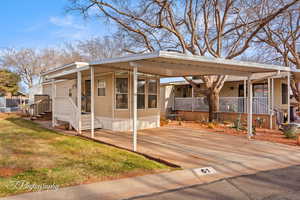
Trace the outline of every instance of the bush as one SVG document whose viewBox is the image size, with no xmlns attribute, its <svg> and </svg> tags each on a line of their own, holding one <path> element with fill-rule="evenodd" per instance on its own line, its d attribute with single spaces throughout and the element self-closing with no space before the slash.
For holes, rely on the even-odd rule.
<svg viewBox="0 0 300 200">
<path fill-rule="evenodd" d="M 299 134 L 298 126 L 299 128 L 299 126 L 295 124 L 286 124 L 282 125 L 281 131 L 282 131 L 284 135 L 288 138 L 296 138 Z"/>
</svg>

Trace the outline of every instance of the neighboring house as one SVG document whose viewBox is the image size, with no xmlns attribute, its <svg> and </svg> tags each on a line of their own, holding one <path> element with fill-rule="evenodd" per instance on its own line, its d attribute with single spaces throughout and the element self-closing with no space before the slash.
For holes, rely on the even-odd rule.
<svg viewBox="0 0 300 200">
<path fill-rule="evenodd" d="M 28 99 L 27 95 L 22 92 L 19 91 L 13 94 L 11 93 L 0 94 L 0 112 L 10 112 L 17 111 L 20 109 L 20 105 L 23 105 L 28 103 Z"/>
<path fill-rule="evenodd" d="M 275 110 L 281 112 L 285 115 L 287 114 L 288 104 L 288 98 L 287 75 L 286 73 L 268 78 L 263 78 L 269 76 L 268 72 L 254 75 L 251 79 L 255 82 L 252 84 L 253 92 L 253 110 L 254 118 L 259 118 L 264 119 L 263 125 L 268 128 L 273 125 L 270 120 L 272 116 L 274 125 L 275 118 Z M 206 98 L 196 90 L 195 91 L 187 81 L 179 81 L 177 82 L 161 83 L 161 116 L 167 118 L 170 112 L 178 111 L 184 119 L 193 120 L 207 120 L 208 104 Z M 247 111 L 246 102 L 247 98 L 244 92 L 246 88 L 246 79 L 242 77 L 229 76 L 220 92 L 220 117 L 224 120 L 236 120 L 239 114 L 246 115 Z M 198 84 L 202 84 L 202 80 L 194 80 Z M 296 101 L 292 97 L 291 102 Z"/>
</svg>

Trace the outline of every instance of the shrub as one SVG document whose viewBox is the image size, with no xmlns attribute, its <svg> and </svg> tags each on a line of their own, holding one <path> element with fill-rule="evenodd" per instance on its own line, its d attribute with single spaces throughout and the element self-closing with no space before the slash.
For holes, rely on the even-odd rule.
<svg viewBox="0 0 300 200">
<path fill-rule="evenodd" d="M 299 134 L 298 126 L 299 128 L 299 126 L 295 124 L 283 124 L 281 130 L 285 136 L 285 137 L 290 138 L 296 138 Z"/>
</svg>

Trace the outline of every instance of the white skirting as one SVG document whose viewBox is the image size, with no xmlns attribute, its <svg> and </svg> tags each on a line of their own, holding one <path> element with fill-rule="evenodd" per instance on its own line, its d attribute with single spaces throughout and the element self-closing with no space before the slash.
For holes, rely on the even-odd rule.
<svg viewBox="0 0 300 200">
<path fill-rule="evenodd" d="M 132 131 L 132 119 L 122 118 L 115 118 L 115 119 L 107 117 L 95 116 L 95 128 L 101 128 L 114 131 Z M 139 117 L 138 116 L 137 124 L 137 128 L 140 129 L 155 128 L 160 127 L 160 115 L 153 115 L 155 116 Z M 91 129 L 91 118 L 90 114 L 86 114 L 81 116 L 82 122 L 82 130 L 87 130 Z M 70 116 L 66 115 L 59 114 L 55 114 L 55 117 L 57 120 L 69 122 L 74 127 L 78 123 L 74 122 L 69 121 L 71 120 Z"/>
<path fill-rule="evenodd" d="M 101 124 L 103 129 L 106 129 L 116 131 L 132 131 L 132 119 L 124 119 L 118 118 L 120 119 L 115 119 L 104 117 L 97 116 L 94 118 L 101 122 Z M 159 115 L 157 116 L 152 116 L 142 117 L 138 117 L 137 124 L 137 128 L 140 129 L 155 128 L 160 127 L 160 117 Z"/>
</svg>

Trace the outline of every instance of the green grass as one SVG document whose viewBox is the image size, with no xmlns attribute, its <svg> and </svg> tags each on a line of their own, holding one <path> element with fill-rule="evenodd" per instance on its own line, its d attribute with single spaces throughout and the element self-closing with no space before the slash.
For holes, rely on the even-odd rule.
<svg viewBox="0 0 300 200">
<path fill-rule="evenodd" d="M 0 119 L 0 196 L 5 196 L 19 193 L 33 191 L 24 187 L 14 187 L 17 180 L 31 184 L 44 185 L 50 185 L 54 184 L 60 187 L 104 180 L 113 179 L 141 174 L 172 170 L 170 167 L 148 159 L 140 155 L 113 147 L 73 136 L 66 136 L 61 134 L 41 127 L 33 122 L 16 117 L 12 117 L 4 119 Z"/>
</svg>

